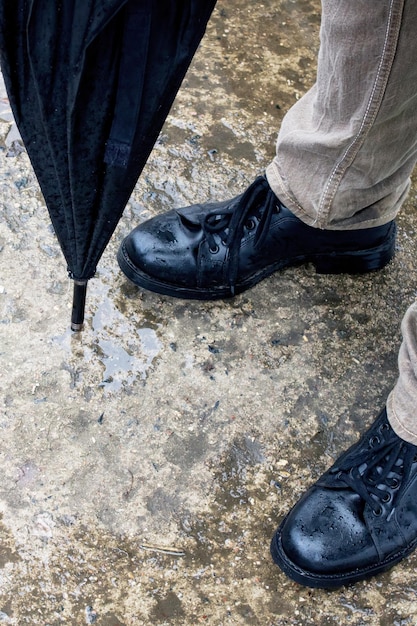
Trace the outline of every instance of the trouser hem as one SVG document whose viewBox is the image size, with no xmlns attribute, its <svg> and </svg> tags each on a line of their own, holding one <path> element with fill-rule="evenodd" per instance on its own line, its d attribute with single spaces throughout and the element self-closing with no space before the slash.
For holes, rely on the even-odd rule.
<svg viewBox="0 0 417 626">
<path fill-rule="evenodd" d="M 273 161 L 267 168 L 265 173 L 269 184 L 273 192 L 286 207 L 298 218 L 307 225 L 320 229 L 343 231 L 346 230 L 358 230 L 381 226 L 395 219 L 399 212 L 401 206 L 395 207 L 391 211 L 387 211 L 384 215 L 374 219 L 365 219 L 361 221 L 348 222 L 343 226 L 339 224 L 338 225 L 328 224 L 320 225 L 317 221 L 316 217 L 313 217 L 307 213 L 293 197 L 289 194 L 285 185 L 281 178 L 276 164 Z"/>
<path fill-rule="evenodd" d="M 387 401 L 387 414 L 389 422 L 394 431 L 399 437 L 412 444 L 417 446 L 417 432 L 414 432 L 404 425 L 404 421 L 401 417 L 399 413 L 396 398 L 395 388 L 390 394 Z M 409 419 L 409 415 L 405 417 Z"/>
</svg>

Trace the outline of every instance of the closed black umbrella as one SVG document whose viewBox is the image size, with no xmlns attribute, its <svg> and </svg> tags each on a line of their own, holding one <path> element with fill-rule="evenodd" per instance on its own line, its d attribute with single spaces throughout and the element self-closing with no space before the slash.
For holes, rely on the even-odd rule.
<svg viewBox="0 0 417 626">
<path fill-rule="evenodd" d="M 87 280 L 95 274 L 96 266 L 116 226 L 156 140 L 200 40 L 216 0 L 0 0 L 0 50 L 3 75 L 15 119 L 43 193 L 54 228 L 67 262 L 69 275 L 74 281 L 73 329 L 78 331 L 82 327 Z"/>
</svg>

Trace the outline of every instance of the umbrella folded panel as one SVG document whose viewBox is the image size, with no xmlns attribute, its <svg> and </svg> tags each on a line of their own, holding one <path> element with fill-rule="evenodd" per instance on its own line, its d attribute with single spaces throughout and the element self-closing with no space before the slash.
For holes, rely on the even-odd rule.
<svg viewBox="0 0 417 626">
<path fill-rule="evenodd" d="M 41 187 L 55 231 L 66 259 L 70 276 L 81 282 L 93 277 L 98 262 L 116 226 L 156 140 L 204 31 L 216 1 L 120 0 L 63 0 L 52 3 L 45 0 L 0 0 L 0 49 L 2 69 L 14 116 Z"/>
</svg>

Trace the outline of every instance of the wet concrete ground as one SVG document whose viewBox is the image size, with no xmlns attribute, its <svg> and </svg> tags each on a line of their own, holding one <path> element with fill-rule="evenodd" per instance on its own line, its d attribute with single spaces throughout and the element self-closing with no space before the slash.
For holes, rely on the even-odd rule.
<svg viewBox="0 0 417 626">
<path fill-rule="evenodd" d="M 221 199 L 243 190 L 273 157 L 276 132 L 283 114 L 314 80 L 319 14 L 319 2 L 234 0 L 220 3 L 159 141 L 89 289 L 86 328 L 80 335 L 69 332 L 71 285 L 27 156 L 14 141 L 12 121 L 2 98 L 0 181 L 0 468 L 0 623 L 16 625 L 96 624 L 102 626 L 251 624 L 265 626 L 350 625 L 395 626 L 417 624 L 417 561 L 414 555 L 385 575 L 335 592 L 305 589 L 287 579 L 269 560 L 269 541 L 279 521 L 305 489 L 374 418 L 395 381 L 401 317 L 416 295 L 415 241 L 417 192 L 415 184 L 400 217 L 396 259 L 379 274 L 357 277 L 316 275 L 311 266 L 280 272 L 234 300 L 213 303 L 187 302 L 144 292 L 131 285 L 119 271 L 115 256 L 119 243 L 135 224 L 163 210 L 206 198 Z"/>
</svg>

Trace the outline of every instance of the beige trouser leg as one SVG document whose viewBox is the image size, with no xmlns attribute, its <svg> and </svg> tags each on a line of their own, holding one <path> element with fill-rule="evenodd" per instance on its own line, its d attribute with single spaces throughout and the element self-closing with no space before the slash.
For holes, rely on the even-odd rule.
<svg viewBox="0 0 417 626">
<path fill-rule="evenodd" d="M 417 302 L 408 309 L 403 319 L 402 324 L 403 341 L 399 353 L 398 361 L 399 367 L 399 377 L 396 385 L 389 396 L 387 404 L 387 409 L 390 422 L 393 428 L 399 436 L 417 446 Z"/>
<path fill-rule="evenodd" d="M 322 0 L 321 46 L 318 60 L 317 81 L 313 88 L 294 105 L 284 118 L 278 137 L 276 157 L 267 170 L 267 178 L 276 195 L 303 221 L 319 228 L 347 230 L 381 225 L 394 218 L 407 194 L 410 175 L 417 160 L 417 38 L 415 30 L 417 22 L 417 1 L 411 0 Z"/>
</svg>

